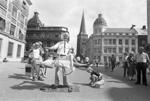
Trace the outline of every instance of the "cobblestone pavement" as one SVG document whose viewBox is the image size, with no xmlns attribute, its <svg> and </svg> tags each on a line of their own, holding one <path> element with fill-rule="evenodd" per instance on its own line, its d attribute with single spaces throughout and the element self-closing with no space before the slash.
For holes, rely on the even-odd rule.
<svg viewBox="0 0 150 101">
<path fill-rule="evenodd" d="M 7 62 L 9 63 L 0 63 L 0 101 L 150 101 L 150 86 L 146 87 L 142 85 L 134 85 L 134 81 L 130 81 L 125 78 L 122 77 L 122 68 L 116 68 L 114 72 L 110 72 L 110 71 L 105 72 L 101 66 L 101 71 L 104 75 L 105 83 L 102 87 L 98 89 L 92 88 L 87 85 L 89 82 L 89 76 L 90 76 L 87 72 L 76 69 L 76 71 L 72 74 L 69 77 L 70 83 L 72 80 L 72 83 L 79 86 L 80 88 L 80 92 L 71 92 L 73 93 L 61 92 L 44 92 L 40 90 L 41 86 L 49 84 L 53 84 L 54 80 L 54 69 L 48 69 L 46 79 L 43 81 L 36 81 L 34 82 L 29 79 L 30 78 L 25 75 L 25 69 L 24 71 L 25 64 L 23 63 Z M 150 84 L 150 76 L 148 75 L 149 86 Z"/>
</svg>

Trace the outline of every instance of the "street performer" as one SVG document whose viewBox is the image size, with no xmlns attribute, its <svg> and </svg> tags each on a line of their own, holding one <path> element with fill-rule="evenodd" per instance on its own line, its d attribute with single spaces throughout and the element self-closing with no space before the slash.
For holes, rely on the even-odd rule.
<svg viewBox="0 0 150 101">
<path fill-rule="evenodd" d="M 58 56 L 55 60 L 49 59 L 43 62 L 43 65 L 48 66 L 55 67 L 55 84 L 56 86 L 60 85 L 59 78 L 59 72 L 62 71 L 63 81 L 63 85 L 67 86 L 70 84 L 68 84 L 66 72 L 74 70 L 75 69 L 71 69 L 73 68 L 72 61 L 73 60 L 69 57 L 68 53 L 71 48 L 70 44 L 68 43 L 69 41 L 69 34 L 67 33 L 65 33 L 61 35 L 61 37 L 63 41 L 61 41 L 57 43 L 53 46 L 51 47 L 47 47 L 47 49 L 53 50 L 57 50 L 57 54 Z"/>
</svg>

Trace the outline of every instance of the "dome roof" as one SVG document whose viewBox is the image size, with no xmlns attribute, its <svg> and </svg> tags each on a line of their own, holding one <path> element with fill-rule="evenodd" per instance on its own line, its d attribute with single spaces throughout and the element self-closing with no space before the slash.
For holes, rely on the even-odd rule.
<svg viewBox="0 0 150 101">
<path fill-rule="evenodd" d="M 27 27 L 30 28 L 42 27 L 42 23 L 39 18 L 38 15 L 40 14 L 38 12 L 34 12 L 34 16 L 28 21 Z"/>
<path fill-rule="evenodd" d="M 105 20 L 102 16 L 102 14 L 99 14 L 98 17 L 94 22 L 93 26 L 99 25 L 106 26 L 107 26 L 107 24 Z"/>
</svg>

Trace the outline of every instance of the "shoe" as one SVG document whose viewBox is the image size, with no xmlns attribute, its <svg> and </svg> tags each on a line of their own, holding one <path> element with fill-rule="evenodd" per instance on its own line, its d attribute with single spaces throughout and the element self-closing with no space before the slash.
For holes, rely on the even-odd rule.
<svg viewBox="0 0 150 101">
<path fill-rule="evenodd" d="M 148 84 L 143 84 L 144 86 L 148 86 Z"/>
<path fill-rule="evenodd" d="M 134 84 L 139 85 L 141 84 L 137 82 Z"/>
</svg>

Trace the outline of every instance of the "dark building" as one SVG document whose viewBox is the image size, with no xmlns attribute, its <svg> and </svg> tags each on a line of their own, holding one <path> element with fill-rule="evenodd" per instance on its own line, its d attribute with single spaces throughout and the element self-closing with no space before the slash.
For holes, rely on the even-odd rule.
<svg viewBox="0 0 150 101">
<path fill-rule="evenodd" d="M 38 16 L 39 15 L 38 12 L 35 12 L 33 17 L 28 21 L 27 29 L 26 40 L 27 44 L 26 45 L 26 51 L 28 51 L 33 43 L 39 41 L 41 41 L 43 43 L 43 47 L 49 47 L 60 41 L 61 41 L 61 34 L 65 33 L 69 33 L 68 30 L 68 28 L 64 27 L 57 27 L 59 26 L 49 27 L 47 26 L 45 27 L 40 20 Z"/>
<path fill-rule="evenodd" d="M 77 56 L 78 56 L 82 58 L 86 56 L 86 43 L 88 39 L 88 35 L 86 34 L 85 23 L 84 13 L 83 13 L 81 22 L 80 31 L 77 37 Z"/>
</svg>

